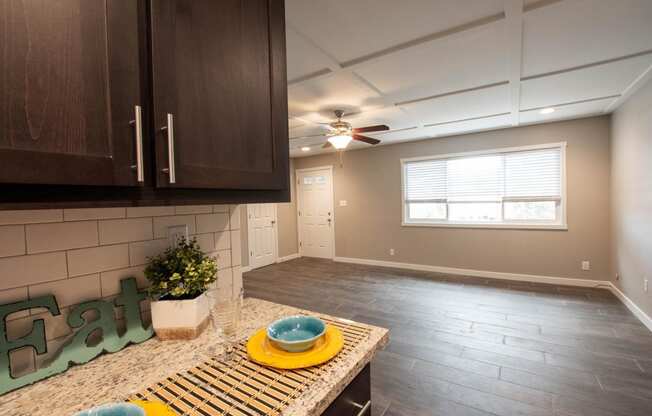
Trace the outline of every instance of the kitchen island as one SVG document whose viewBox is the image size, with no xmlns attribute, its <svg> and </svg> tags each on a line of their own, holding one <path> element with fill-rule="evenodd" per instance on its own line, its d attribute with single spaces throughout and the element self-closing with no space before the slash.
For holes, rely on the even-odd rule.
<svg viewBox="0 0 652 416">
<path fill-rule="evenodd" d="M 0 397 L 0 416 L 69 416 L 80 410 L 104 403 L 119 401 L 156 383 L 180 372 L 186 371 L 213 356 L 219 356 L 223 351 L 223 344 L 210 326 L 200 337 L 191 341 L 160 341 L 155 338 L 112 354 L 106 354 L 84 365 L 73 367 L 64 373 L 12 392 Z M 293 400 L 282 410 L 281 415 L 304 416 L 320 415 L 325 412 L 350 384 L 358 389 L 366 386 L 368 391 L 369 364 L 378 350 L 384 347 L 388 340 L 388 330 L 377 327 L 356 323 L 357 326 L 365 328 L 368 334 L 357 347 L 349 351 L 346 356 L 327 368 L 320 374 L 319 381 L 311 385 Z M 244 302 L 239 337 L 243 339 L 275 320 L 284 316 L 299 314 L 315 314 L 308 311 L 247 297 Z M 346 323 L 350 321 L 319 314 L 325 318 Z"/>
</svg>

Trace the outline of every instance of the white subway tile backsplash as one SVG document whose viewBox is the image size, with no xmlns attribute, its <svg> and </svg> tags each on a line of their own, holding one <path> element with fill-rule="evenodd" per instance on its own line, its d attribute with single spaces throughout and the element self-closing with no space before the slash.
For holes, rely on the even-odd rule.
<svg viewBox="0 0 652 416">
<path fill-rule="evenodd" d="M 36 284 L 61 279 L 67 277 L 66 252 L 55 252 L 52 253 L 29 255 L 14 257 L 0 258 L 0 290 Z"/>
<path fill-rule="evenodd" d="M 175 206 L 175 215 L 200 214 L 211 213 L 213 212 L 212 206 L 208 205 L 185 205 L 181 206 Z"/>
<path fill-rule="evenodd" d="M 21 311 L 7 316 L 7 322 L 11 322 L 11 335 L 15 336 L 32 328 L 34 319 L 44 319 L 46 323 L 46 336 L 48 340 L 48 354 L 36 355 L 30 347 L 12 353 L 11 371 L 29 372 L 53 357 L 72 334 L 66 320 L 71 308 L 83 301 L 102 298 L 110 300 L 118 294 L 120 279 L 135 276 L 139 287 L 144 288 L 148 285 L 143 272 L 149 257 L 160 254 L 168 247 L 167 228 L 174 225 L 187 225 L 191 236 L 195 236 L 203 251 L 218 258 L 218 287 L 224 296 L 230 296 L 241 288 L 240 256 L 240 239 L 239 230 L 241 205 L 205 205 L 199 206 L 133 207 L 12 211 L 0 211 L 0 305 L 48 294 L 55 294 L 62 314 L 54 317 L 44 308 Z M 144 320 L 150 321 L 149 302 L 142 302 Z M 116 317 L 121 315 L 121 309 L 116 307 Z M 86 313 L 87 318 L 92 320 L 93 313 Z"/>
<path fill-rule="evenodd" d="M 232 267 L 231 260 L 231 250 L 223 250 L 215 253 L 215 258 L 216 256 L 218 269 L 219 270 Z"/>
<path fill-rule="evenodd" d="M 228 230 L 229 224 L 229 216 L 224 213 L 217 213 L 213 214 L 197 215 L 197 233 L 222 232 Z"/>
<path fill-rule="evenodd" d="M 153 237 L 153 222 L 151 218 L 134 218 L 128 219 L 105 220 L 99 221 L 99 236 L 101 245 L 113 244 L 127 242 L 151 240 Z"/>
<path fill-rule="evenodd" d="M 24 224 L 39 223 L 58 222 L 63 221 L 63 210 L 59 209 L 54 210 L 26 210 L 0 211 L 0 225 Z"/>
<path fill-rule="evenodd" d="M 215 246 L 214 233 L 209 233 L 207 234 L 200 234 L 192 236 L 197 242 L 201 250 L 205 253 L 211 253 L 216 250 Z"/>
<path fill-rule="evenodd" d="M 217 250 L 221 250 L 228 249 L 231 247 L 231 243 L 230 232 L 226 231 L 225 232 L 215 233 L 215 249 Z"/>
<path fill-rule="evenodd" d="M 25 254 L 25 229 L 24 225 L 10 225 L 8 226 L 0 226 L 0 257 L 14 256 Z"/>
<path fill-rule="evenodd" d="M 78 304 L 87 301 L 97 299 L 101 297 L 100 284 L 100 278 L 99 274 L 93 274 L 91 275 L 71 278 L 35 285 L 29 287 L 29 294 L 30 298 L 35 298 L 41 296 L 52 294 L 56 297 L 57 302 L 60 308 Z"/>
<path fill-rule="evenodd" d="M 154 239 L 163 238 L 167 238 L 168 234 L 168 227 L 182 225 L 188 225 L 188 234 L 191 235 L 196 233 L 195 220 L 195 215 L 184 215 L 182 216 L 177 216 L 155 217 L 154 220 Z"/>
<path fill-rule="evenodd" d="M 118 208 L 93 208 L 71 209 L 64 209 L 63 216 L 64 214 L 64 221 L 98 220 L 99 219 L 110 219 L 125 218 L 126 214 L 126 208 L 120 207 Z"/>
<path fill-rule="evenodd" d="M 132 278 L 130 277 L 136 278 L 138 288 L 143 288 L 148 286 L 148 282 L 144 275 L 144 266 L 139 266 L 135 267 L 132 267 L 100 273 L 102 298 L 118 295 L 121 292 L 120 283 L 121 279 Z"/>
<path fill-rule="evenodd" d="M 231 205 L 230 208 L 230 229 L 233 230 L 238 230 L 240 229 L 241 215 L 242 206 L 240 205 Z"/>
<path fill-rule="evenodd" d="M 105 246 L 92 248 L 68 251 L 67 255 L 69 271 L 69 276 L 77 276 L 84 275 L 122 268 L 129 267 L 129 251 L 127 243 L 119 245 Z"/>
<path fill-rule="evenodd" d="M 234 249 L 231 254 L 232 258 L 232 263 L 234 266 L 238 266 L 242 264 L 242 253 L 240 248 L 241 246 L 241 231 L 237 230 L 235 231 L 230 231 L 230 238 L 232 247 L 236 247 L 239 249 Z"/>
<path fill-rule="evenodd" d="M 148 217 L 165 216 L 174 215 L 175 211 L 175 206 L 163 206 L 159 207 L 127 207 L 127 217 L 131 218 L 136 217 Z"/>
<path fill-rule="evenodd" d="M 27 248 L 27 253 L 35 253 L 56 251 L 95 246 L 99 245 L 97 221 L 80 221 L 78 222 L 70 222 L 43 224 L 37 224 L 27 225 L 25 230 L 26 234 Z"/>
<path fill-rule="evenodd" d="M 129 244 L 129 251 L 130 265 L 133 266 L 146 264 L 148 262 L 148 258 L 156 256 L 168 249 L 169 243 L 167 239 L 160 239 L 158 240 L 154 240 L 132 243 Z"/>
</svg>

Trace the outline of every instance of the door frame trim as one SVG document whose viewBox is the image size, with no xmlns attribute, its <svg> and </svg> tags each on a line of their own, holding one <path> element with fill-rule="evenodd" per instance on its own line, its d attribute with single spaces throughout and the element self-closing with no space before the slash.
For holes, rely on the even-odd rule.
<svg viewBox="0 0 652 416">
<path fill-rule="evenodd" d="M 253 261 L 251 243 L 253 239 L 253 232 L 252 223 L 250 220 L 250 208 L 254 205 L 266 204 L 264 203 L 252 203 L 246 204 L 247 210 L 247 230 L 248 266 L 250 271 L 256 268 L 252 263 Z M 274 247 L 274 260 L 271 264 L 278 263 L 279 257 L 279 249 L 278 226 L 278 203 L 271 203 L 274 207 L 275 218 L 274 231 L 275 244 Z M 260 267 L 265 267 L 263 266 L 257 266 Z"/>
<path fill-rule="evenodd" d="M 297 222 L 298 252 L 299 256 L 304 256 L 303 248 L 301 244 L 302 241 L 300 220 L 300 213 L 302 210 L 302 191 L 300 187 L 301 186 L 299 177 L 301 173 L 313 171 L 326 170 L 330 171 L 330 206 L 332 214 L 331 231 L 331 260 L 336 257 L 335 232 L 336 222 L 334 198 L 334 172 L 333 165 L 324 165 L 326 166 L 321 166 L 309 168 L 295 169 L 297 203 Z"/>
</svg>

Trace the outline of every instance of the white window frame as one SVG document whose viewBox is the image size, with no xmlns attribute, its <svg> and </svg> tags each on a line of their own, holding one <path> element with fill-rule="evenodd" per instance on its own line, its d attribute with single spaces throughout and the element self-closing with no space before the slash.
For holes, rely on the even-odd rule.
<svg viewBox="0 0 652 416">
<path fill-rule="evenodd" d="M 455 153 L 400 159 L 401 167 L 401 198 L 402 214 L 401 225 L 408 227 L 429 227 L 507 229 L 525 229 L 568 230 L 567 219 L 567 201 L 566 154 L 567 142 L 556 142 L 543 144 L 526 146 L 499 148 L 469 152 Z M 408 213 L 406 199 L 406 163 L 418 161 L 446 159 L 492 155 L 492 154 L 545 149 L 560 148 L 561 188 L 561 199 L 557 205 L 557 221 L 553 222 L 532 220 L 522 221 L 480 222 L 457 222 L 445 220 L 426 220 L 422 219 L 414 220 L 407 218 Z M 505 206 L 501 204 L 501 211 Z"/>
</svg>

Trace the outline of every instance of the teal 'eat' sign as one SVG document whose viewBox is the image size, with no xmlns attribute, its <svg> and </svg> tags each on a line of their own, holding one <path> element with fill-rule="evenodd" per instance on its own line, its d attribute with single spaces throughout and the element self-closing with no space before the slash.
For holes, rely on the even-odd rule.
<svg viewBox="0 0 652 416">
<path fill-rule="evenodd" d="M 67 319 L 68 325 L 72 328 L 78 329 L 69 342 L 64 345 L 50 365 L 18 378 L 12 376 L 10 366 L 10 351 L 24 347 L 33 347 L 38 354 L 47 353 L 44 320 L 39 318 L 33 322 L 33 328 L 29 334 L 21 338 L 9 341 L 6 328 L 6 316 L 22 310 L 34 308 L 46 308 L 54 316 L 61 314 L 54 295 L 50 295 L 0 306 L 0 394 L 2 394 L 67 370 L 71 364 L 81 364 L 89 361 L 104 352 L 117 352 L 130 343 L 140 343 L 153 336 L 153 328 L 143 328 L 139 304 L 147 295 L 138 292 L 135 278 L 121 280 L 121 293 L 113 302 L 100 300 L 90 301 L 80 304 L 71 311 Z M 114 317 L 114 306 L 123 307 L 126 324 L 126 332 L 119 336 Z M 101 339 L 96 345 L 88 346 L 87 339 L 92 333 L 100 329 L 102 335 Z M 97 319 L 87 321 L 82 314 L 91 310 L 97 311 Z"/>
</svg>

